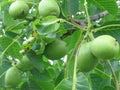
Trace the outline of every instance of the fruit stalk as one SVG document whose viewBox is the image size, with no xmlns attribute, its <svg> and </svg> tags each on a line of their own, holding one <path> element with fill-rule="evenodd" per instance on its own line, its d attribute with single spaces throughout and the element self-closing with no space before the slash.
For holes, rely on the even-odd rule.
<svg viewBox="0 0 120 90">
<path fill-rule="evenodd" d="M 77 77 L 76 73 L 77 71 L 76 66 L 77 68 L 77 62 L 78 56 L 78 52 L 76 52 L 75 60 L 74 65 L 74 70 L 73 79 L 73 83 L 72 90 L 76 90 Z"/>
<path fill-rule="evenodd" d="M 72 59 L 72 58 L 76 51 L 79 46 L 80 43 L 83 39 L 83 35 L 82 37 L 83 32 L 81 31 L 79 38 L 76 44 L 75 43 L 75 48 L 73 49 L 69 58 L 68 59 L 68 63 L 67 61 L 65 71 L 64 78 L 67 78 L 68 76 L 68 72 L 70 63 Z"/>
<path fill-rule="evenodd" d="M 90 18 L 88 11 L 87 1 L 85 0 L 84 1 L 84 3 L 86 14 L 88 22 L 88 25 L 87 30 L 90 31 L 92 26 Z"/>
<path fill-rule="evenodd" d="M 85 29 L 81 26 L 75 23 L 67 21 L 68 20 L 63 20 L 64 22 L 69 24 L 83 31 L 86 31 L 86 29 Z"/>
<path fill-rule="evenodd" d="M 80 48 L 84 41 L 84 40 L 83 38 L 81 42 L 82 35 L 82 31 L 80 37 L 80 39 L 79 37 L 77 44 L 76 42 L 76 47 L 78 47 L 78 49 L 76 53 L 74 65 L 74 70 L 73 77 L 73 81 L 72 90 L 76 90 L 77 78 L 77 73 L 76 75 L 77 71 L 77 66 L 78 54 L 80 52 L 77 52 L 81 49 Z M 80 44 L 79 46 L 79 41 L 81 41 Z M 76 49 L 75 50 L 76 52 Z M 73 50 L 73 52 L 74 52 L 74 51 Z M 71 54 L 71 56 L 72 56 L 72 55 Z"/>
</svg>

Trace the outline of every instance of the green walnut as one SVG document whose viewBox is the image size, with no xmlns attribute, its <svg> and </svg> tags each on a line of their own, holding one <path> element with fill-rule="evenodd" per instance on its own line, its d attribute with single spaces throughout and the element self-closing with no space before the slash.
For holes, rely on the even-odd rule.
<svg viewBox="0 0 120 90">
<path fill-rule="evenodd" d="M 44 54 L 48 59 L 55 60 L 59 59 L 66 55 L 68 50 L 67 45 L 67 43 L 61 40 L 58 40 L 58 39 L 48 44 L 45 48 Z"/>
<path fill-rule="evenodd" d="M 52 15 L 59 16 L 60 12 L 60 9 L 56 1 L 54 0 L 41 0 L 39 4 L 39 7 L 38 8 L 40 16 L 45 17 L 49 15 Z"/>
<path fill-rule="evenodd" d="M 33 64 L 31 62 L 28 58 L 27 56 L 23 56 L 23 59 L 19 62 L 16 64 L 16 67 L 22 71 L 25 72 L 31 70 L 33 68 Z"/>
<path fill-rule="evenodd" d="M 16 1 L 12 3 L 9 8 L 9 13 L 12 17 L 16 19 L 17 18 L 22 18 L 26 16 L 28 14 L 29 10 L 29 6 L 23 1 Z"/>
<path fill-rule="evenodd" d="M 6 88 L 14 88 L 18 86 L 18 85 L 21 81 L 23 72 L 16 68 L 16 67 L 12 67 L 8 69 L 5 75 L 5 82 Z"/>
<path fill-rule="evenodd" d="M 103 35 L 99 36 L 92 41 L 91 48 L 92 53 L 98 58 L 107 60 L 108 59 L 113 59 L 119 52 L 119 44 L 117 40 L 113 37 L 109 35 Z"/>
<path fill-rule="evenodd" d="M 87 72 L 93 70 L 91 69 L 95 69 L 94 68 L 98 62 L 98 60 L 92 53 L 90 47 L 91 43 L 90 42 L 88 43 L 82 44 L 82 46 L 81 46 L 79 51 L 78 52 L 77 66 L 77 70 L 81 72 Z"/>
</svg>

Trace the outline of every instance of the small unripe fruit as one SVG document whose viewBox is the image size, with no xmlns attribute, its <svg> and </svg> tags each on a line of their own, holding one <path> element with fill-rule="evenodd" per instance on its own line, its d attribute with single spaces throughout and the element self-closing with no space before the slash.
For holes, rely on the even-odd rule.
<svg viewBox="0 0 120 90">
<path fill-rule="evenodd" d="M 41 1 L 40 1 L 38 9 L 39 11 L 40 16 L 44 17 L 50 15 L 52 15 L 59 16 L 60 12 L 60 9 L 56 1 L 54 0 L 43 0 Z"/>
<path fill-rule="evenodd" d="M 119 50 L 119 44 L 117 40 L 113 37 L 109 35 L 102 35 L 98 37 L 93 40 L 91 46 L 91 50 L 94 55 L 98 58 L 103 59 L 107 59 L 105 60 L 109 59 L 112 59 L 118 54 Z"/>
<path fill-rule="evenodd" d="M 17 18 L 21 18 L 25 17 L 28 13 L 29 9 L 29 6 L 23 1 L 16 1 L 12 3 L 9 8 L 9 13 L 12 17 L 16 19 Z"/>
<path fill-rule="evenodd" d="M 83 72 L 87 72 L 93 70 L 91 69 L 95 69 L 94 68 L 98 62 L 98 59 L 91 53 L 90 46 L 91 43 L 87 43 L 83 44 L 80 48 L 80 51 L 78 53 L 77 66 L 78 71 Z"/>
<path fill-rule="evenodd" d="M 23 56 L 23 59 L 21 61 L 16 64 L 16 67 L 22 71 L 25 71 L 23 72 L 31 70 L 33 67 L 33 65 L 30 61 L 27 56 Z"/>
<path fill-rule="evenodd" d="M 48 59 L 55 60 L 62 58 L 62 57 L 66 55 L 64 54 L 67 54 L 67 50 L 68 50 L 66 42 L 65 42 L 61 40 L 57 40 L 53 41 L 53 42 L 48 44 L 45 48 L 44 54 Z"/>
<path fill-rule="evenodd" d="M 7 88 L 13 88 L 17 87 L 17 86 L 21 81 L 23 72 L 19 70 L 15 67 L 12 67 L 8 69 L 5 75 L 5 84 Z"/>
</svg>

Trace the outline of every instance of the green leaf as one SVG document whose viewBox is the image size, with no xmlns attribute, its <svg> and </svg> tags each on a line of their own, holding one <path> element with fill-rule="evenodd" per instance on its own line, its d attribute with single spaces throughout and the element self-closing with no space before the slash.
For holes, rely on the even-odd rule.
<svg viewBox="0 0 120 90">
<path fill-rule="evenodd" d="M 32 75 L 33 75 L 31 79 L 32 80 L 41 88 L 43 89 L 41 90 L 53 90 L 54 86 L 54 82 L 52 81 L 50 76 L 48 72 L 44 71 L 45 72 L 37 72 L 39 71 L 35 69 L 31 71 Z"/>
<path fill-rule="evenodd" d="M 54 90 L 71 90 L 72 86 L 72 81 L 68 79 L 63 79 L 57 86 Z"/>
<path fill-rule="evenodd" d="M 3 17 L 3 22 L 6 27 L 11 26 L 17 23 L 16 20 L 15 20 L 9 15 L 8 11 L 4 10 Z M 11 24 L 11 22 L 12 22 L 12 23 Z"/>
<path fill-rule="evenodd" d="M 14 38 L 19 34 L 9 31 L 8 30 L 5 34 L 9 37 Z"/>
<path fill-rule="evenodd" d="M 45 35 L 50 34 L 58 30 L 59 26 L 59 24 L 57 23 L 55 24 L 54 24 L 46 26 L 42 26 L 39 28 L 38 29 L 38 33 L 41 35 Z"/>
<path fill-rule="evenodd" d="M 103 76 L 102 78 L 100 74 L 92 73 L 90 75 L 91 80 L 92 90 L 102 90 L 102 88 L 109 85 L 110 87 L 111 85 L 111 79 L 106 77 L 103 78 Z"/>
<path fill-rule="evenodd" d="M 50 34 L 45 35 L 47 36 L 43 36 L 43 40 L 48 43 L 50 43 L 56 39 L 56 33 L 52 33 Z"/>
<path fill-rule="evenodd" d="M 120 68 L 119 61 L 115 60 L 117 61 L 112 60 L 114 61 L 110 60 L 112 61 L 110 62 L 112 67 L 115 73 L 116 72 L 120 70 Z M 108 66 L 107 62 L 104 67 L 104 70 L 105 72 L 110 74 L 111 76 L 112 74 L 109 64 Z"/>
<path fill-rule="evenodd" d="M 118 8 L 116 1 L 117 0 L 86 0 L 90 3 L 94 3 L 93 4 L 97 6 L 95 7 L 98 7 L 103 10 L 107 10 L 110 14 L 115 15 L 117 14 Z"/>
<path fill-rule="evenodd" d="M 14 1 L 16 0 L 9 0 L 5 1 L 7 0 L 3 0 L 0 2 L 0 6 L 3 7 L 6 5 L 7 5 L 13 2 Z"/>
<path fill-rule="evenodd" d="M 57 31 L 60 26 L 60 23 L 57 22 L 60 20 L 53 16 L 49 16 L 44 18 L 43 19 L 41 22 L 41 24 L 38 29 L 38 33 L 41 35 L 45 35 L 50 34 L 56 31 Z"/>
<path fill-rule="evenodd" d="M 24 83 L 21 88 L 21 90 L 42 90 L 40 88 L 34 81 L 30 80 L 29 81 Z"/>
<path fill-rule="evenodd" d="M 49 68 L 48 66 L 47 71 L 49 74 L 52 80 L 53 77 L 53 80 L 56 76 L 56 71 L 55 73 L 54 68 L 50 67 Z"/>
<path fill-rule="evenodd" d="M 91 90 L 91 87 L 87 78 L 83 73 L 78 73 L 77 76 L 77 90 Z"/>
<path fill-rule="evenodd" d="M 21 47 L 18 42 L 17 42 L 6 36 L 4 36 L 0 38 L 0 45 L 2 49 L 2 53 L 1 56 L 4 55 L 9 56 L 13 56 L 11 57 L 17 58 L 21 60 L 22 58 L 22 54 L 19 53 L 19 52 L 21 49 Z"/>
<path fill-rule="evenodd" d="M 64 76 L 64 68 L 59 74 L 55 81 L 55 85 L 57 85 L 63 80 Z"/>
<path fill-rule="evenodd" d="M 68 37 L 65 38 L 65 40 L 68 44 L 68 47 L 70 51 L 74 48 L 77 41 L 80 35 L 81 31 L 80 30 L 76 30 L 73 34 L 68 36 Z"/>
<path fill-rule="evenodd" d="M 4 75 L 5 75 L 5 73 L 7 71 L 7 69 L 11 67 L 11 63 L 8 60 L 5 60 L 6 59 L 2 60 L 2 65 L 0 65 L 0 87 L 2 88 L 3 87 L 5 86 L 4 83 L 6 83 L 4 82 Z M 0 60 L 1 61 L 1 59 Z M 3 58 L 2 58 L 3 59 Z"/>
<path fill-rule="evenodd" d="M 42 70 L 43 72 L 44 66 L 44 61 L 43 63 L 41 55 L 36 55 L 36 53 L 32 51 L 29 51 L 31 52 L 27 53 L 28 59 L 29 57 L 30 62 L 32 62 L 32 63 L 35 68 L 41 72 Z"/>
<path fill-rule="evenodd" d="M 77 75 L 77 79 L 76 90 L 91 90 L 91 88 L 88 81 L 86 76 L 82 73 L 78 73 Z M 72 86 L 72 78 L 68 79 L 68 78 L 64 79 L 57 85 L 57 87 L 53 90 L 71 90 Z"/>
<path fill-rule="evenodd" d="M 42 89 L 43 90 L 53 90 L 54 88 L 54 82 L 46 81 L 38 81 L 39 84 Z"/>
<path fill-rule="evenodd" d="M 111 85 L 111 79 L 109 78 L 107 78 L 102 81 L 101 82 L 100 87 L 99 85 L 100 89 L 101 90 L 102 90 L 102 88 L 109 85 L 110 87 Z"/>
<path fill-rule="evenodd" d="M 2 20 L 3 18 L 3 23 L 5 27 L 5 31 L 8 31 L 19 32 L 22 30 L 19 30 L 25 28 L 25 24 L 28 22 L 26 20 L 22 21 L 18 19 L 14 20 L 9 14 L 7 10 L 4 10 L 3 16 Z M 11 22 L 12 22 L 12 23 L 11 24 Z"/>
<path fill-rule="evenodd" d="M 41 22 L 42 25 L 45 26 L 53 24 L 58 22 L 59 20 L 57 17 L 53 16 L 48 16 L 44 18 L 43 18 Z"/>
<path fill-rule="evenodd" d="M 91 80 L 92 90 L 100 90 L 100 87 L 99 86 L 102 80 L 103 80 L 99 75 L 95 74 L 91 74 L 90 76 Z"/>
<path fill-rule="evenodd" d="M 118 71 L 120 71 L 120 67 L 119 60 L 115 61 L 111 61 L 112 66 L 115 72 Z"/>
<path fill-rule="evenodd" d="M 115 88 L 111 86 L 105 86 L 105 88 L 104 86 L 102 90 L 115 90 Z"/>
<path fill-rule="evenodd" d="M 79 0 L 74 0 L 76 1 L 72 0 L 63 0 L 62 7 L 62 14 L 66 17 L 76 14 L 79 8 Z"/>
</svg>

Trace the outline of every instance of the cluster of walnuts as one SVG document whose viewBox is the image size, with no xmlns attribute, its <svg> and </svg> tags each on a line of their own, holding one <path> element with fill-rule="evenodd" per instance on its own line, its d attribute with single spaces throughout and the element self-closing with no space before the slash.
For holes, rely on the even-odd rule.
<svg viewBox="0 0 120 90">
<path fill-rule="evenodd" d="M 17 63 L 15 66 L 10 67 L 7 71 L 5 75 L 5 84 L 7 88 L 14 88 L 20 83 L 22 79 L 23 73 L 32 69 L 33 68 L 33 64 L 31 62 L 28 58 L 28 57 L 24 55 L 22 60 L 18 62 Z M 43 55 L 47 57 L 48 59 L 53 60 L 57 60 L 61 58 L 65 55 L 66 55 L 68 50 L 67 43 L 59 39 L 57 39 L 55 40 L 50 43 L 48 43 L 45 47 L 45 51 L 44 49 Z M 17 0 L 11 4 L 9 8 L 9 13 L 14 19 L 18 19 L 25 18 L 28 13 L 29 13 L 29 9 L 31 8 L 33 4 L 33 0 Z M 60 12 L 60 9 L 56 1 L 54 0 L 41 0 L 38 7 L 39 14 L 41 18 L 44 17 L 48 16 L 49 15 L 59 16 Z"/>
<path fill-rule="evenodd" d="M 118 55 L 119 51 L 119 44 L 117 40 L 113 37 L 109 35 L 102 35 L 100 36 L 99 36 L 93 40 L 89 42 L 87 42 L 81 45 L 81 47 L 79 51 L 77 63 L 78 64 L 77 67 L 78 71 L 85 72 L 87 72 L 91 70 L 95 67 L 99 60 L 109 60 L 113 59 Z"/>
<path fill-rule="evenodd" d="M 106 60 L 113 59 L 118 55 L 119 51 L 119 44 L 117 40 L 113 37 L 109 35 L 103 35 L 99 36 L 93 40 L 89 42 L 85 42 L 83 43 L 78 51 L 77 66 L 78 71 L 83 72 L 87 72 L 91 70 L 95 67 L 99 60 Z M 23 73 L 24 72 L 31 70 L 33 67 L 32 63 L 29 60 L 26 56 L 23 56 L 23 60 L 22 60 L 19 62 L 14 66 L 8 69 L 5 76 L 5 81 L 6 87 L 11 88 L 13 88 L 17 86 L 21 81 Z M 67 43 L 61 40 L 57 39 L 52 42 L 47 44 L 44 51 L 43 55 L 47 57 L 48 59 L 53 60 L 57 60 L 61 58 L 67 54 L 68 50 Z M 13 18 L 18 19 L 23 18 L 29 13 L 29 9 L 32 7 L 33 1 L 34 0 L 17 0 L 11 4 L 9 8 L 9 13 Z M 38 10 L 41 17 L 45 17 L 49 15 L 52 15 L 59 16 L 60 12 L 60 9 L 56 1 L 54 0 L 41 0 L 38 7 Z"/>
<path fill-rule="evenodd" d="M 17 0 L 11 4 L 9 8 L 9 13 L 12 17 L 16 19 L 20 18 L 24 18 L 29 12 L 29 10 L 32 6 L 33 2 L 33 0 Z M 50 15 L 52 15 L 59 16 L 60 12 L 60 9 L 56 1 L 54 0 L 42 0 L 39 4 L 38 9 L 40 16 L 43 17 Z"/>
</svg>

